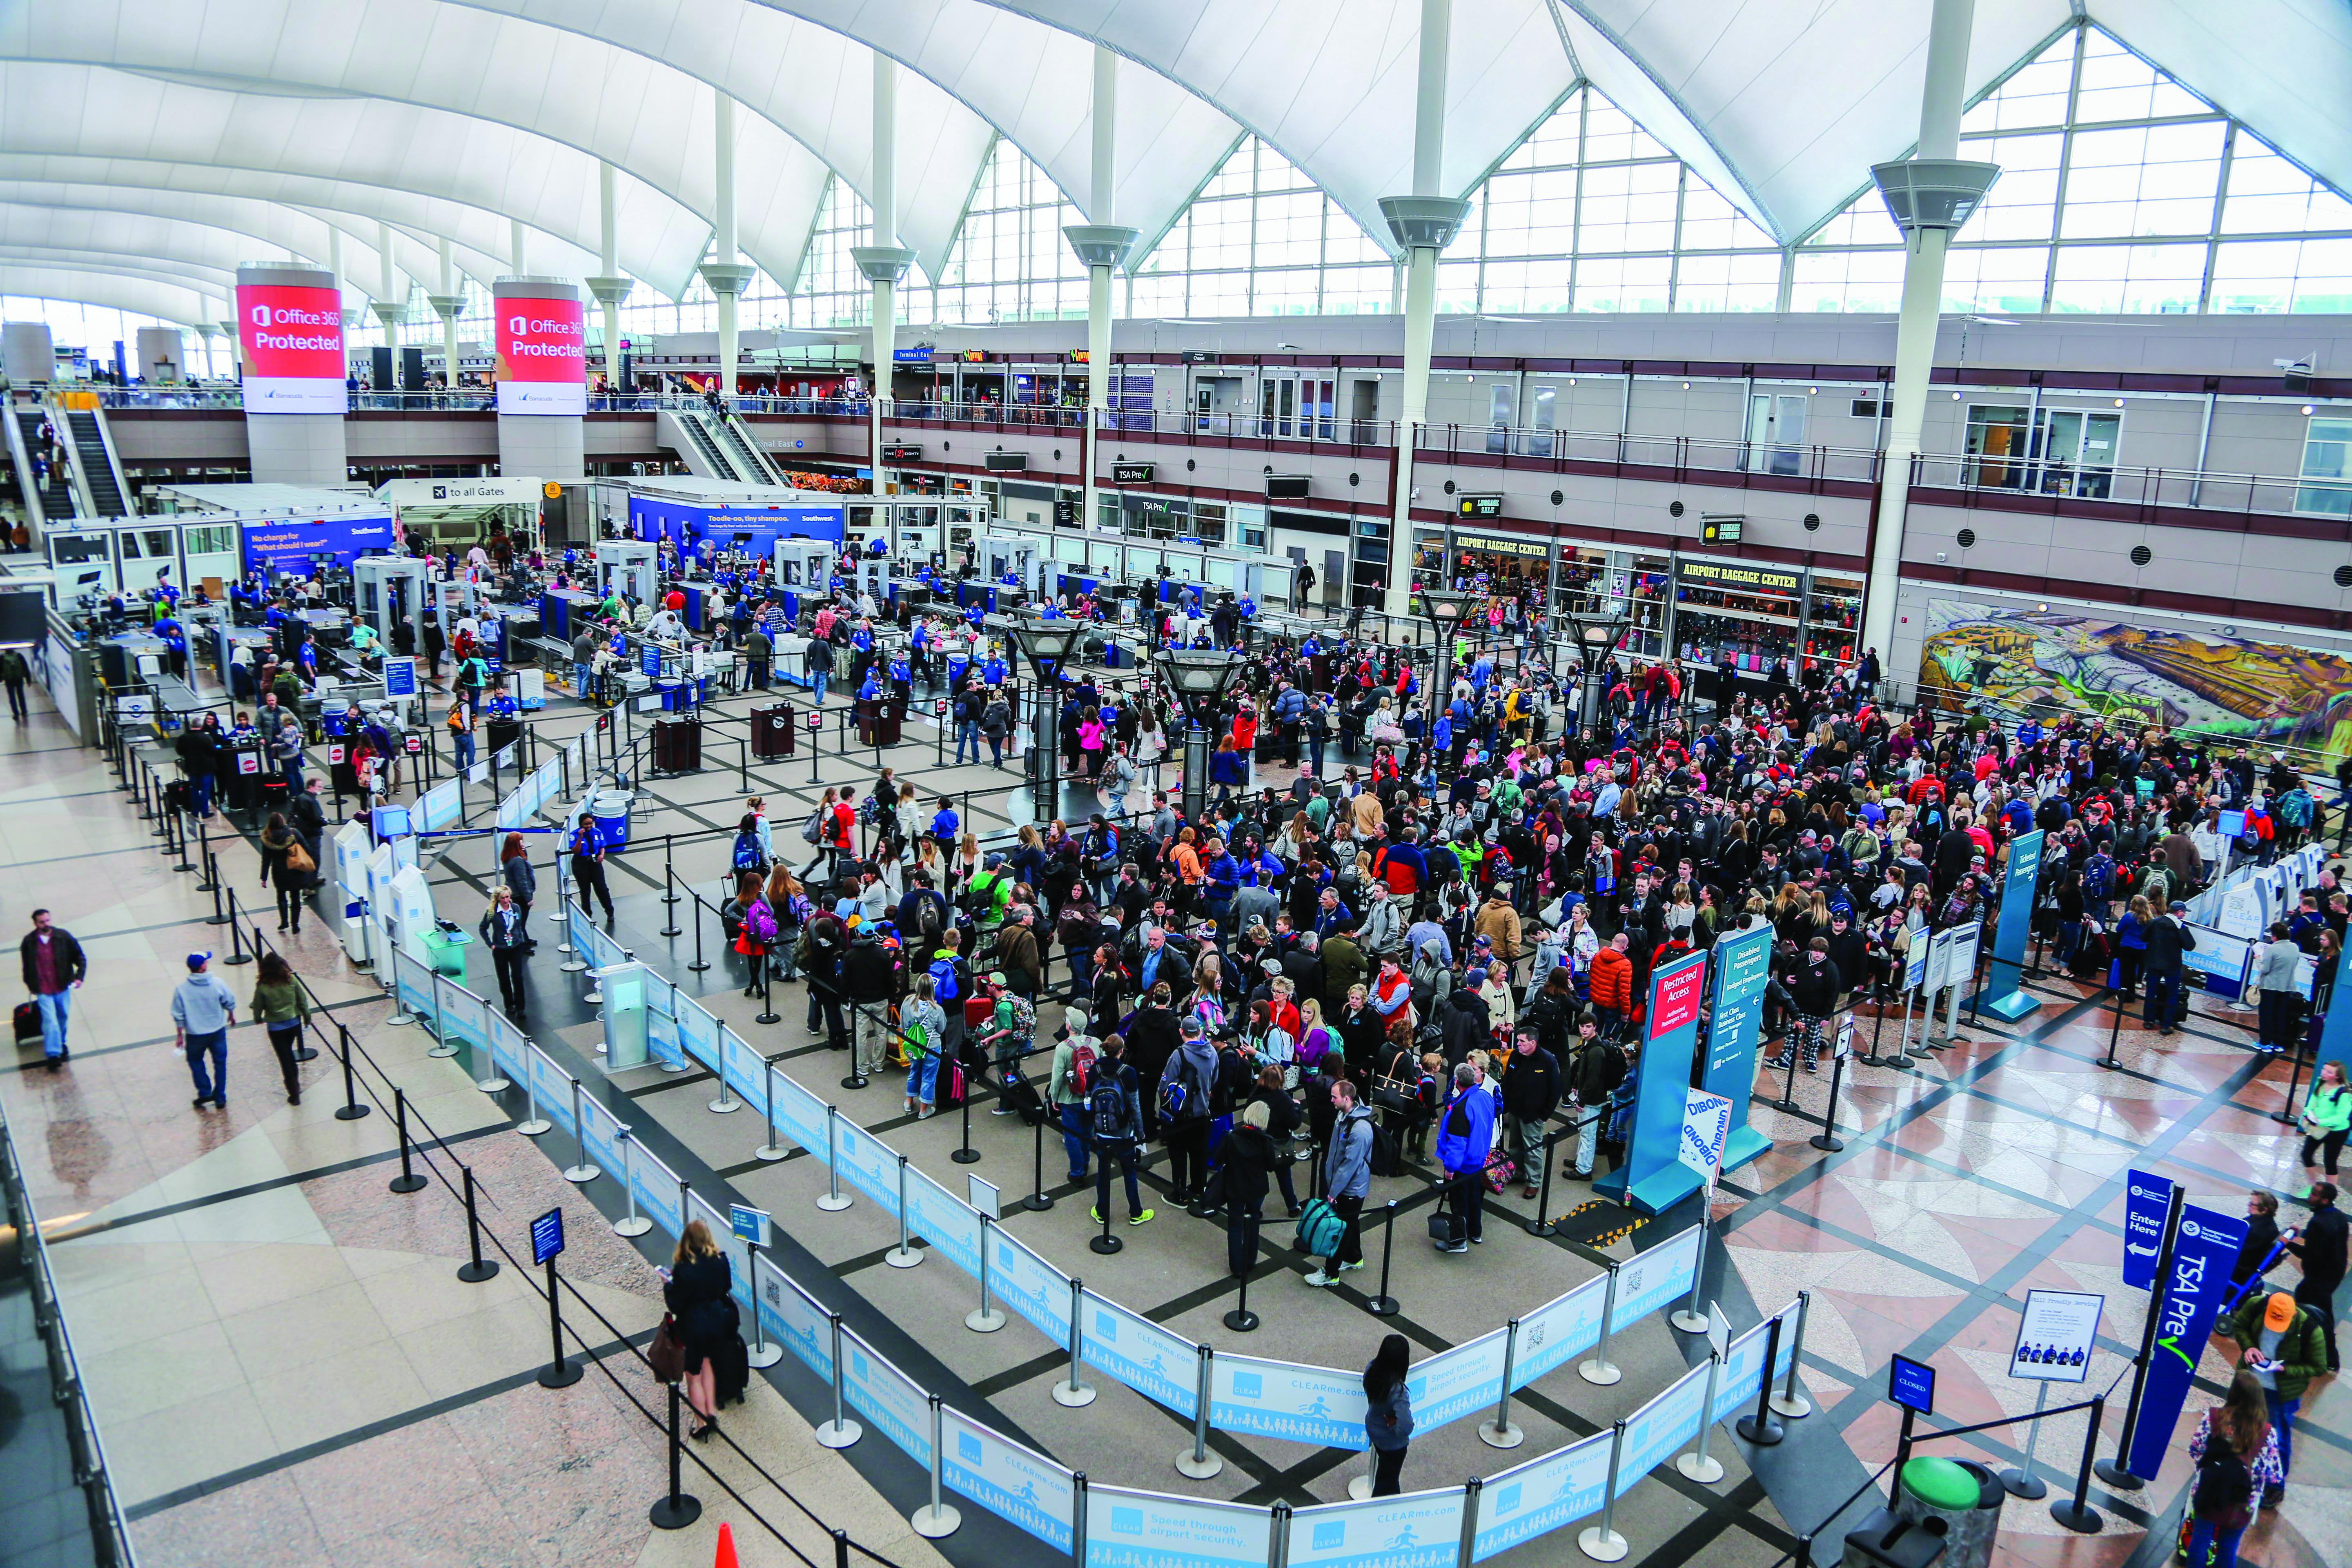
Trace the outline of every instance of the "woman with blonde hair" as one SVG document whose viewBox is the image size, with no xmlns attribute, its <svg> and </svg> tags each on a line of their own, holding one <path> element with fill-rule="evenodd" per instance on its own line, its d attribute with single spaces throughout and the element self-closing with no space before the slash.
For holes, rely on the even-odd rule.
<svg viewBox="0 0 2352 1568">
<path fill-rule="evenodd" d="M 718 1426 L 717 1358 L 729 1352 L 738 1341 L 739 1312 L 731 1298 L 731 1266 L 704 1221 L 696 1218 L 687 1223 L 664 1277 L 664 1302 L 671 1320 L 669 1327 L 683 1353 L 681 1391 L 701 1422 L 689 1435 L 697 1440 L 705 1439 Z"/>
<path fill-rule="evenodd" d="M 975 834 L 968 830 L 963 833 L 949 862 L 949 879 L 944 890 L 950 902 L 954 901 L 961 889 L 971 881 L 982 868 L 982 857 Z"/>
</svg>

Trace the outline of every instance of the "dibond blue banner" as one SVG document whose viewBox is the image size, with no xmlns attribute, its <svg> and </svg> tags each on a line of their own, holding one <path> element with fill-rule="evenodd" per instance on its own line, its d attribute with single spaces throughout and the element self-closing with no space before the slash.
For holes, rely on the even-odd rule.
<svg viewBox="0 0 2352 1568">
<path fill-rule="evenodd" d="M 886 1214 L 896 1216 L 898 1207 L 898 1159 L 882 1140 L 844 1117 L 835 1121 L 836 1156 L 842 1176 L 878 1205 Z M 975 1237 L 972 1263 L 968 1272 L 978 1273 L 977 1241 Z M 917 1174 L 910 1169 L 908 1173 L 910 1196 Z"/>
<path fill-rule="evenodd" d="M 1000 1301 L 1028 1321 L 1055 1344 L 1066 1344 L 1069 1337 L 1070 1279 L 1032 1250 L 1010 1236 L 1003 1226 L 991 1226 L 987 1231 L 992 1289 Z"/>
<path fill-rule="evenodd" d="M 1604 1500 L 1613 1432 L 1606 1430 L 1488 1479 L 1480 1491 L 1471 1561 L 1486 1561 L 1535 1536 L 1574 1523 L 1599 1511 Z"/>
<path fill-rule="evenodd" d="M 1706 1386 L 1710 1368 L 1705 1363 L 1694 1367 L 1626 1421 L 1616 1493 L 1620 1498 L 1657 1467 L 1695 1439 L 1706 1413 Z"/>
<path fill-rule="evenodd" d="M 763 1058 L 731 1030 L 722 1029 L 720 1037 L 720 1058 L 726 1079 L 740 1096 L 757 1105 L 764 1100 L 766 1069 Z"/>
<path fill-rule="evenodd" d="M 1072 1549 L 1076 1492 L 1074 1477 L 1068 1469 L 1001 1436 L 949 1406 L 942 1409 L 942 1483 L 946 1489 L 965 1497 L 1043 1542 L 1065 1557 Z"/>
<path fill-rule="evenodd" d="M 1731 1417 L 1751 1404 L 1760 1391 L 1767 1374 L 1764 1361 L 1772 1320 L 1769 1319 L 1729 1342 L 1710 1419 L 1717 1422 Z M 1785 1373 L 1795 1351 L 1793 1307 L 1780 1314 L 1783 1328 L 1770 1375 L 1776 1378 Z"/>
<path fill-rule="evenodd" d="M 1456 1488 L 1302 1509 L 1293 1514 L 1285 1568 L 1453 1568 L 1457 1562 L 1465 1490 Z"/>
<path fill-rule="evenodd" d="M 623 1170 L 624 1152 L 618 1136 L 620 1124 L 613 1115 L 591 1099 L 583 1098 L 580 1140 L 590 1160 L 610 1174 L 618 1175 Z"/>
<path fill-rule="evenodd" d="M 1703 1185 L 1704 1178 L 1678 1161 L 1685 1092 L 1691 1084 L 1709 956 L 1703 951 L 1654 971 L 1651 974 L 1635 1088 L 1633 1124 L 1622 1165 L 1594 1182 L 1593 1192 L 1620 1200 L 1648 1214 L 1657 1215 Z M 1753 1084 L 1742 1085 L 1735 1099 L 1743 1104 Z"/>
<path fill-rule="evenodd" d="M 1367 1403 L 1360 1375 L 1328 1369 L 1241 1356 L 1217 1356 L 1212 1363 L 1210 1424 L 1216 1429 L 1274 1437 L 1317 1447 L 1360 1449 L 1367 1446 L 1364 1426 Z"/>
<path fill-rule="evenodd" d="M 394 542 L 393 518 L 386 516 L 335 516 L 316 520 L 277 520 L 239 522 L 246 571 L 301 568 L 306 577 L 312 556 L 331 555 L 338 564 L 348 566 L 358 555 L 390 552 Z"/>
<path fill-rule="evenodd" d="M 677 999 L 675 1022 L 677 1037 L 684 1054 L 697 1063 L 715 1072 L 719 1063 L 719 1026 L 715 1018 L 698 1004 L 681 994 Z"/>
<path fill-rule="evenodd" d="M 1088 1290 L 1084 1297 L 1085 1320 L 1081 1361 L 1189 1420 L 1197 1415 L 1198 1351 L 1193 1343 Z"/>
<path fill-rule="evenodd" d="M 2174 1185 L 2169 1179 L 2134 1170 L 2127 1173 L 2122 1279 L 2126 1286 L 2147 1290 L 2154 1287 L 2164 1227 Z"/>
<path fill-rule="evenodd" d="M 417 798 L 415 810 L 415 824 L 420 831 L 433 831 L 446 827 L 459 820 L 461 814 L 461 787 L 458 780 L 451 779 L 426 791 Z"/>
<path fill-rule="evenodd" d="M 542 1051 L 533 1046 L 530 1052 L 529 1085 L 541 1116 L 568 1134 L 575 1132 L 570 1077 Z"/>
<path fill-rule="evenodd" d="M 830 1381 L 833 1370 L 830 1320 L 764 1257 L 757 1262 L 760 1319 L 769 1337 L 784 1346 L 822 1380 Z"/>
<path fill-rule="evenodd" d="M 521 1081 L 528 1069 L 528 1053 L 531 1047 L 528 1039 L 518 1027 L 500 1015 L 490 1015 L 488 1019 L 488 1038 L 491 1059 L 499 1072 L 511 1080 Z"/>
<path fill-rule="evenodd" d="M 445 978 L 437 978 L 435 986 L 439 1013 L 440 1037 L 444 1043 L 462 1045 L 478 1052 L 488 1050 L 490 1011 L 483 999 Z"/>
<path fill-rule="evenodd" d="M 877 1429 L 926 1469 L 932 1458 L 929 1403 L 925 1393 L 883 1356 L 852 1333 L 845 1332 L 843 1339 L 843 1388 L 846 1403 L 873 1422 Z"/>
<path fill-rule="evenodd" d="M 908 1226 L 936 1247 L 949 1260 L 976 1279 L 980 1270 L 981 1224 L 978 1213 L 946 1192 L 935 1181 L 910 1166 L 907 1173 Z M 845 1120 L 838 1130 L 845 1145 L 856 1129 Z M 856 1132 L 860 1140 L 870 1140 L 870 1134 Z M 850 1174 L 845 1154 L 844 1173 Z M 895 1184 L 895 1155 L 891 1162 Z M 895 1214 L 895 1186 L 891 1210 Z"/>
<path fill-rule="evenodd" d="M 1523 1387 L 1598 1344 L 1609 1283 L 1608 1276 L 1601 1274 L 1522 1318 L 1513 1363 L 1512 1387 Z"/>
<path fill-rule="evenodd" d="M 1731 1100 L 1733 1120 L 1720 1167 L 1727 1173 L 1770 1149 L 1770 1141 L 1748 1124 L 1748 1103 L 1756 1080 L 1756 1056 L 1760 1037 L 1764 992 L 1768 986 L 1774 932 L 1768 926 L 1719 940 L 1711 950 L 1712 1002 L 1700 1087 Z"/>
<path fill-rule="evenodd" d="M 2170 1449 L 2175 1428 L 2215 1318 L 2230 1291 L 2230 1274 L 2245 1234 L 2245 1220 L 2189 1205 L 2182 1209 L 2168 1274 L 2158 1306 L 2157 1339 L 2146 1377 L 2141 1407 L 2126 1467 L 2138 1476 L 2155 1477 Z"/>
<path fill-rule="evenodd" d="M 2039 868 L 2042 858 L 2044 834 L 2039 829 L 2020 836 L 2010 844 L 2000 901 L 1993 958 L 1984 987 L 1972 1005 L 2012 1023 L 2041 1005 L 2022 990 L 2021 980 Z"/>
<path fill-rule="evenodd" d="M 1612 1331 L 1620 1331 L 1689 1292 L 1695 1279 L 1703 1231 L 1696 1226 L 1619 1265 L 1617 1271 L 1617 1296 L 1612 1321 Z"/>
<path fill-rule="evenodd" d="M 1495 1407 L 1500 1400 L 1507 1331 L 1499 1329 L 1414 1364 L 1408 1374 L 1408 1388 L 1417 1430 L 1430 1430 L 1472 1412 Z"/>
<path fill-rule="evenodd" d="M 1271 1546 L 1271 1513 L 1266 1509 L 1091 1486 L 1087 1494 L 1087 1568 L 1265 1568 Z"/>
<path fill-rule="evenodd" d="M 826 1131 L 827 1108 L 824 1102 L 782 1072 L 770 1075 L 774 1104 L 767 1109 L 780 1132 L 804 1149 L 821 1168 L 831 1161 Z M 679 1017 L 682 1026 L 689 1014 L 682 1005 Z"/>
<path fill-rule="evenodd" d="M 682 1235 L 685 1222 L 681 1190 L 677 1177 L 641 1145 L 635 1145 L 629 1182 L 640 1212 L 654 1220 L 658 1229 L 673 1238 Z"/>
<path fill-rule="evenodd" d="M 437 1036 L 437 1018 L 434 1002 L 433 971 L 395 947 L 393 951 L 393 966 L 396 996 L 402 1007 L 417 1016 L 422 1026 Z"/>
</svg>

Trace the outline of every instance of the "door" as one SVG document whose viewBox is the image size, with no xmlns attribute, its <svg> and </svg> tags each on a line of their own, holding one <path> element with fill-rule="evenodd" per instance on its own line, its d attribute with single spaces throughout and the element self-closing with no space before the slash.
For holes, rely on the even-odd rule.
<svg viewBox="0 0 2352 1568">
<path fill-rule="evenodd" d="M 2099 500 L 2109 496 L 2119 440 L 2120 414 L 2062 410 L 2045 411 L 2047 435 L 2041 487 L 2044 493 Z"/>
<path fill-rule="evenodd" d="M 1495 454 L 1507 454 L 1511 448 L 1512 426 L 1516 416 L 1516 388 L 1510 382 L 1496 382 L 1490 389 L 1486 451 Z"/>
<path fill-rule="evenodd" d="M 1375 379 L 1362 378 L 1352 383 L 1349 416 L 1352 426 L 1350 439 L 1357 444 L 1368 444 L 1379 439 L 1375 426 L 1378 416 L 1378 401 L 1380 383 Z"/>
<path fill-rule="evenodd" d="M 1295 437 L 1301 434 L 1300 378 L 1295 374 L 1266 374 L 1261 375 L 1258 434 L 1262 437 Z"/>
<path fill-rule="evenodd" d="M 1550 457 L 1553 453 L 1556 425 L 1556 387 L 1539 386 L 1534 389 L 1531 425 L 1526 437 L 1528 456 Z"/>
<path fill-rule="evenodd" d="M 1747 437 L 1749 471 L 1795 477 L 1802 471 L 1804 435 L 1808 398 L 1801 395 L 1753 394 L 1750 397 Z"/>
</svg>

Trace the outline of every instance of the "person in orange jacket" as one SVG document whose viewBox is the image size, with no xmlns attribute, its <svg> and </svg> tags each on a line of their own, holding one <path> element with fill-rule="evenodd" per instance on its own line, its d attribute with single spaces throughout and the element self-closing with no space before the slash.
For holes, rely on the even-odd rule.
<svg viewBox="0 0 2352 1568">
<path fill-rule="evenodd" d="M 1594 955 L 1591 971 L 1590 999 L 1598 1015 L 1603 1034 L 1613 1035 L 1631 1015 L 1633 1004 L 1633 964 L 1628 953 L 1628 938 L 1622 931 Z"/>
</svg>

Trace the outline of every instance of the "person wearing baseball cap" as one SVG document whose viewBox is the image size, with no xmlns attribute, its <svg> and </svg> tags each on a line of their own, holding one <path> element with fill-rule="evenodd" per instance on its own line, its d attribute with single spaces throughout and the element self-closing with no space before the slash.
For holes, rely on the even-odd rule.
<svg viewBox="0 0 2352 1568">
<path fill-rule="evenodd" d="M 2241 1366 L 2253 1373 L 2262 1384 L 2265 1405 L 2277 1438 L 2282 1482 L 2292 1467 L 2292 1423 L 2309 1384 L 2326 1372 L 2326 1340 L 2316 1317 L 2287 1292 L 2251 1293 L 2220 1327 L 2218 1331 L 2242 1347 Z M 2284 1485 L 2274 1484 L 2264 1490 L 2265 1501 L 2277 1501 Z"/>
<path fill-rule="evenodd" d="M 174 989 L 171 1005 L 176 1044 L 185 1054 L 196 1092 L 192 1106 L 200 1110 L 209 1104 L 226 1110 L 226 1045 L 227 1029 L 234 1026 L 237 997 L 229 986 L 207 971 L 212 955 L 209 952 L 186 954 L 187 977 Z"/>
</svg>

